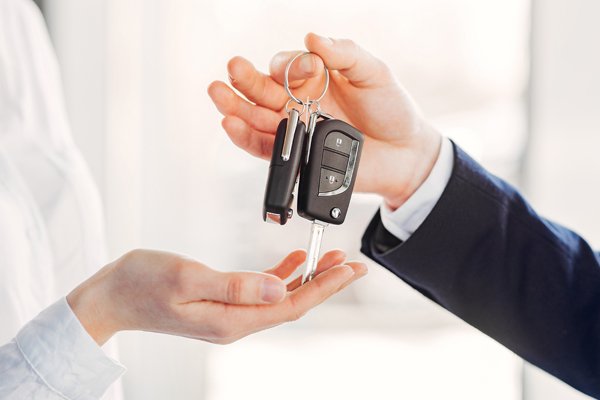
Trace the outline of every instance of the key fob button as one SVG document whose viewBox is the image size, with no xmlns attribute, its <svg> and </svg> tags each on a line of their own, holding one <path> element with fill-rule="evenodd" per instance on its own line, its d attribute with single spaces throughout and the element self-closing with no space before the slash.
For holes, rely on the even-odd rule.
<svg viewBox="0 0 600 400">
<path fill-rule="evenodd" d="M 342 133 L 337 131 L 333 131 L 326 136 L 324 144 L 324 147 L 338 151 L 347 155 L 349 155 L 351 151 L 352 139 L 348 136 Z"/>
<path fill-rule="evenodd" d="M 344 174 L 339 173 L 334 171 L 323 168 L 321 168 L 319 188 L 319 193 L 324 193 L 333 191 L 340 188 L 342 186 L 344 178 Z"/>
<path fill-rule="evenodd" d="M 323 153 L 322 166 L 337 170 L 341 172 L 345 172 L 347 168 L 349 158 L 345 156 L 335 152 L 325 149 Z"/>
<path fill-rule="evenodd" d="M 341 212 L 340 208 L 336 207 L 330 211 L 330 213 L 331 217 L 335 219 L 339 218 L 341 216 Z"/>
</svg>

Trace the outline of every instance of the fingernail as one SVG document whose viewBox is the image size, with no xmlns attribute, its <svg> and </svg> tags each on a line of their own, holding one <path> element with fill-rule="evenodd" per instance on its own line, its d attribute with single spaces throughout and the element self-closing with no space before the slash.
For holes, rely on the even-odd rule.
<svg viewBox="0 0 600 400">
<path fill-rule="evenodd" d="M 355 273 L 354 269 L 351 266 L 347 265 L 342 265 L 342 266 L 345 270 L 345 275 L 347 275 L 347 279 L 348 279 L 356 274 Z"/>
<path fill-rule="evenodd" d="M 286 289 L 282 282 L 275 281 L 271 279 L 266 279 L 262 282 L 261 289 L 261 298 L 264 302 L 271 303 L 277 303 L 281 301 L 285 295 Z"/>
<path fill-rule="evenodd" d="M 326 46 L 330 46 L 333 45 L 333 40 L 330 38 L 317 35 L 318 38 L 322 44 Z"/>
<path fill-rule="evenodd" d="M 356 272 L 362 276 L 367 275 L 369 271 L 368 270 L 367 266 L 363 264 L 360 264 L 359 270 Z"/>
<path fill-rule="evenodd" d="M 303 56 L 300 62 L 300 66 L 303 72 L 308 73 L 309 73 L 313 72 L 314 68 L 314 64 L 313 60 L 310 55 Z"/>
</svg>

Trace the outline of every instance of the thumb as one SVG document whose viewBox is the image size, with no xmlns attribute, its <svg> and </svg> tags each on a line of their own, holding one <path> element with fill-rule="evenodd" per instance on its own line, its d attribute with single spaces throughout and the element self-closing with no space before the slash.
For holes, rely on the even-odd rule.
<svg viewBox="0 0 600 400">
<path fill-rule="evenodd" d="M 282 280 L 275 276 L 258 272 L 228 272 L 226 273 L 215 271 L 215 273 L 211 278 L 211 284 L 207 285 L 206 299 L 231 304 L 247 304 L 245 305 L 279 303 L 284 299 L 287 292 L 286 285 Z"/>
<path fill-rule="evenodd" d="M 336 70 L 356 86 L 367 86 L 375 84 L 384 84 L 393 79 L 392 75 L 384 63 L 362 48 L 351 40 L 347 39 L 333 39 L 321 36 L 314 33 L 308 33 L 305 38 L 305 43 L 306 47 L 309 51 L 318 55 L 322 58 L 326 66 L 331 70 Z"/>
</svg>

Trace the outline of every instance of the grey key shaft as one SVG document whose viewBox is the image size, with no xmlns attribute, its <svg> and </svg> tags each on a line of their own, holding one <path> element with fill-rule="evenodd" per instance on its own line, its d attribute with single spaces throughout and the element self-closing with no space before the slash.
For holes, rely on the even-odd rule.
<svg viewBox="0 0 600 400">
<path fill-rule="evenodd" d="M 302 284 L 312 280 L 316 272 L 320 254 L 320 249 L 324 230 L 327 225 L 328 224 L 315 219 L 311 225 L 310 237 L 309 241 L 307 258 L 304 272 L 302 278 Z"/>
</svg>

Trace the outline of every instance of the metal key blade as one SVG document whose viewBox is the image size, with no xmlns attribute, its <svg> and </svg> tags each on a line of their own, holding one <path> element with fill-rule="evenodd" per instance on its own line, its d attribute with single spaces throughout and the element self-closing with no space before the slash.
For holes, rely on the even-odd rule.
<svg viewBox="0 0 600 400">
<path fill-rule="evenodd" d="M 328 224 L 315 219 L 311 225 L 310 239 L 309 242 L 307 258 L 304 272 L 302 278 L 302 285 L 311 280 L 312 280 L 315 274 L 319 260 L 321 243 L 324 230 L 327 225 Z"/>
</svg>

